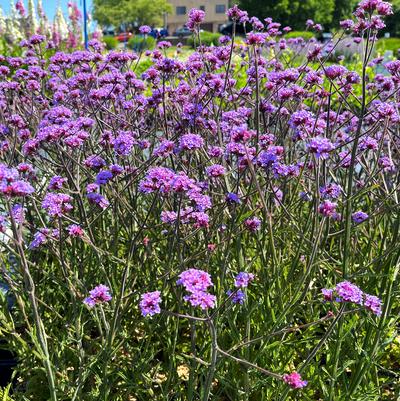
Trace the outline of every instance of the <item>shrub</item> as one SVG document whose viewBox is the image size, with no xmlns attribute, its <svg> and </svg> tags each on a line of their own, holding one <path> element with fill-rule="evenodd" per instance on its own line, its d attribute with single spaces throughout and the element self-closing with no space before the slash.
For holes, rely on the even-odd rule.
<svg viewBox="0 0 400 401">
<path fill-rule="evenodd" d="M 393 52 L 394 56 L 397 56 L 400 48 L 400 38 L 382 38 L 378 40 L 377 45 L 377 51 L 382 54 L 386 51 L 388 51 L 388 50 Z"/>
<path fill-rule="evenodd" d="M 145 60 L 140 61 L 138 65 L 136 66 L 135 67 L 135 73 L 139 76 L 141 76 L 146 70 L 150 68 L 153 64 L 152 60 L 148 59 L 143 59 Z"/>
<path fill-rule="evenodd" d="M 146 38 L 142 36 L 137 35 L 131 38 L 130 38 L 127 44 L 128 48 L 138 52 L 145 50 L 154 49 L 154 48 L 156 44 L 156 39 L 151 36 L 147 36 Z"/>
<path fill-rule="evenodd" d="M 110 36 L 106 36 L 102 38 L 102 40 L 105 44 L 107 50 L 112 50 L 116 49 L 118 45 L 118 40 L 114 37 Z"/>
<path fill-rule="evenodd" d="M 305 40 L 307 41 L 316 36 L 315 35 L 313 32 L 309 31 L 293 31 L 286 33 L 284 36 L 285 39 L 297 38 L 301 37 Z"/>
<path fill-rule="evenodd" d="M 205 31 L 201 32 L 200 31 L 200 36 L 201 44 L 207 46 L 218 46 L 219 44 L 219 39 L 222 35 L 218 33 L 214 33 Z M 195 35 L 195 37 L 192 36 L 188 38 L 187 43 L 187 44 L 193 48 L 199 46 L 198 39 Z"/>
<path fill-rule="evenodd" d="M 295 52 L 277 51 L 271 42 L 271 32 L 249 32 L 245 46 L 202 47 L 186 60 L 170 57 L 159 50 L 140 56 L 133 51 L 100 52 L 99 43 L 91 42 L 90 51 L 59 52 L 37 35 L 25 42 L 23 58 L 0 57 L 0 269 L 1 273 L 0 312 L 1 347 L 7 344 L 18 361 L 12 398 L 16 400 L 162 400 L 342 400 L 383 399 L 393 386 L 396 365 L 387 367 L 396 358 L 399 317 L 399 192 L 400 172 L 398 90 L 400 61 L 387 62 L 384 73 L 376 77 L 369 66 L 372 42 L 363 43 L 365 57 L 347 66 L 329 63 L 318 44 L 307 44 L 307 63 L 295 64 Z M 373 36 L 377 12 L 390 14 L 390 5 L 377 1 L 360 3 L 368 12 L 358 11 L 356 29 L 368 27 L 363 37 Z M 196 30 L 204 15 L 193 9 L 191 25 Z M 228 13 L 241 15 L 236 7 Z"/>
</svg>

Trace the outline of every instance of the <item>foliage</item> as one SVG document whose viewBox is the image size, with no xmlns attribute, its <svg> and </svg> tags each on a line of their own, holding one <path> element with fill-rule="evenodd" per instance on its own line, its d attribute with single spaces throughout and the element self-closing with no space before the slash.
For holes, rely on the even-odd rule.
<svg viewBox="0 0 400 401">
<path fill-rule="evenodd" d="M 315 34 L 313 32 L 309 31 L 292 31 L 286 34 L 285 34 L 284 38 L 286 39 L 302 37 L 306 41 L 311 39 L 311 38 L 315 37 Z"/>
<path fill-rule="evenodd" d="M 362 54 L 351 63 L 332 64 L 329 59 L 333 46 L 301 41 L 283 41 L 263 32 L 249 32 L 244 43 L 226 42 L 218 46 L 200 46 L 185 61 L 164 42 L 150 52 L 114 51 L 101 53 L 101 43 L 92 41 L 89 51 L 62 52 L 47 45 L 45 38 L 35 36 L 24 43 L 22 58 L 1 58 L 0 112 L 0 271 L 9 295 L 0 294 L 0 334 L 19 361 L 12 396 L 15 401 L 36 400 L 112 401 L 133 400 L 330 400 L 395 400 L 399 347 L 399 303 L 400 235 L 399 190 L 400 174 L 398 88 L 400 61 L 390 62 L 378 77 L 370 65 L 374 42 L 361 39 Z M 357 27 L 366 27 L 360 38 L 374 36 L 377 11 L 357 14 Z M 195 32 L 199 28 L 202 12 L 190 13 Z"/>
<path fill-rule="evenodd" d="M 3 389 L 1 387 L 0 390 L 0 400 L 5 401 L 12 401 L 12 399 L 9 395 L 9 390 L 11 386 L 9 385 L 8 387 Z"/>
<path fill-rule="evenodd" d="M 93 0 L 93 17 L 102 26 L 111 25 L 118 27 L 123 24 L 140 26 L 141 25 L 151 25 L 149 26 L 159 25 L 162 21 L 162 17 L 165 12 L 170 13 L 172 9 L 171 5 L 165 0 L 153 0 L 150 2 L 146 0 Z"/>
<path fill-rule="evenodd" d="M 136 51 L 137 52 L 144 51 L 142 50 L 154 49 L 154 48 L 156 44 L 156 40 L 151 36 L 147 36 L 145 37 L 137 35 L 129 39 L 129 40 L 127 44 L 128 48 L 129 48 Z"/>
<path fill-rule="evenodd" d="M 355 9 L 357 4 L 357 0 L 335 0 L 334 3 L 334 8 L 331 23 L 327 25 L 328 30 L 336 27 L 338 21 L 344 20 L 351 17 L 353 12 Z M 324 4 L 324 0 L 321 0 L 321 3 Z"/>
<path fill-rule="evenodd" d="M 382 38 L 378 40 L 377 47 L 377 51 L 383 55 L 384 52 L 390 50 L 388 51 L 392 51 L 395 57 L 398 55 L 398 52 L 400 48 L 400 38 Z"/>
<path fill-rule="evenodd" d="M 107 50 L 111 50 L 116 49 L 118 45 L 118 41 L 115 37 L 111 36 L 106 36 L 102 38 L 102 41 L 105 43 L 106 47 Z"/>
<path fill-rule="evenodd" d="M 392 36 L 400 37 L 400 1 L 398 0 L 392 0 L 391 2 L 393 6 L 393 15 L 388 16 L 386 20 L 385 21 L 387 28 L 384 30 L 390 32 Z"/>
<path fill-rule="evenodd" d="M 268 2 L 256 0 L 241 0 L 240 4 L 242 8 L 248 11 L 250 15 L 255 15 L 261 19 L 266 15 L 270 16 L 282 23 L 284 27 L 287 25 L 292 27 L 293 29 L 300 30 L 304 29 L 306 21 L 312 18 L 315 22 L 323 24 L 328 24 L 332 22 L 334 9 L 335 9 L 335 0 L 295 0 L 291 1 L 285 0 L 273 0 Z"/>
<path fill-rule="evenodd" d="M 199 43 L 199 38 L 195 35 L 188 38 L 187 43 L 187 44 L 193 48 L 198 46 L 201 41 L 202 46 L 203 45 L 208 46 L 218 46 L 219 44 L 219 39 L 222 35 L 218 33 L 214 33 L 206 31 L 204 31 L 199 34 L 200 38 L 200 42 Z"/>
</svg>

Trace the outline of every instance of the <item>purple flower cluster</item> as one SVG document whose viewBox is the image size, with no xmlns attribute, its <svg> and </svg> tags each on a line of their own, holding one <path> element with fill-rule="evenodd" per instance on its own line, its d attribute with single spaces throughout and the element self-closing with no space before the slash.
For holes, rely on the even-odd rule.
<svg viewBox="0 0 400 401">
<path fill-rule="evenodd" d="M 317 137 L 312 139 L 308 145 L 308 149 L 311 153 L 315 153 L 315 155 L 319 158 L 326 159 L 329 155 L 329 153 L 333 151 L 335 147 L 334 146 L 329 140 L 330 139 L 319 137 Z"/>
<path fill-rule="evenodd" d="M 338 214 L 336 209 L 338 205 L 337 204 L 337 203 L 329 201 L 330 200 L 325 200 L 320 204 L 318 209 L 320 214 L 321 214 L 325 217 L 338 218 Z"/>
<path fill-rule="evenodd" d="M 224 166 L 218 164 L 214 164 L 214 165 L 206 167 L 206 174 L 211 178 L 219 177 L 224 175 L 226 170 Z"/>
<path fill-rule="evenodd" d="M 59 239 L 59 231 L 60 230 L 56 229 L 51 230 L 47 228 L 42 228 L 33 234 L 33 239 L 29 245 L 29 249 L 34 250 L 38 249 L 41 245 L 45 244 L 48 240 L 55 240 Z"/>
<path fill-rule="evenodd" d="M 42 204 L 43 209 L 52 217 L 61 217 L 69 212 L 73 209 L 72 202 L 72 197 L 67 194 L 59 193 L 48 193 L 44 198 Z"/>
<path fill-rule="evenodd" d="M 71 237 L 81 237 L 84 235 L 84 231 L 83 230 L 80 226 L 81 225 L 73 224 L 68 227 L 68 232 Z"/>
<path fill-rule="evenodd" d="M 355 223 L 359 224 L 363 222 L 369 218 L 368 214 L 362 211 L 357 211 L 352 214 L 352 219 Z"/>
<path fill-rule="evenodd" d="M 246 298 L 246 297 L 245 293 L 241 290 L 234 290 L 236 291 L 229 290 L 227 291 L 227 295 L 229 296 L 231 300 L 234 304 L 238 304 L 242 305 L 244 302 Z"/>
<path fill-rule="evenodd" d="M 195 134 L 184 134 L 179 140 L 179 149 L 184 150 L 192 150 L 199 149 L 204 146 L 204 142 L 203 138 L 199 135 Z"/>
<path fill-rule="evenodd" d="M 254 274 L 245 272 L 240 272 L 235 278 L 235 284 L 234 282 L 235 287 L 240 288 L 244 288 L 248 287 L 249 283 L 254 280 Z"/>
<path fill-rule="evenodd" d="M 341 186 L 334 183 L 332 183 L 327 185 L 320 188 L 320 194 L 323 199 L 337 199 L 341 196 L 342 190 Z"/>
<path fill-rule="evenodd" d="M 254 274 L 245 272 L 241 272 L 236 275 L 234 282 L 234 286 L 237 288 L 234 291 L 230 290 L 227 291 L 227 294 L 230 298 L 233 303 L 238 304 L 243 304 L 245 299 L 246 299 L 246 295 L 244 291 L 241 289 L 243 289 L 247 288 L 250 282 L 254 280 Z"/>
<path fill-rule="evenodd" d="M 207 272 L 192 268 L 181 273 L 176 283 L 179 285 L 182 285 L 189 294 L 184 296 L 184 300 L 188 302 L 195 307 L 199 307 L 204 310 L 210 308 L 214 308 L 216 300 L 215 295 L 208 293 L 208 288 L 212 286 L 211 276 Z"/>
<path fill-rule="evenodd" d="M 89 292 L 89 297 L 85 298 L 83 302 L 88 306 L 91 308 L 98 304 L 109 302 L 112 298 L 111 293 L 110 295 L 110 290 L 107 286 L 100 284 L 90 291 Z"/>
<path fill-rule="evenodd" d="M 183 207 L 179 215 L 181 223 L 187 223 L 192 222 L 196 228 L 203 227 L 208 228 L 209 218 L 205 211 L 211 208 L 211 200 L 209 196 L 203 194 L 204 183 L 196 182 L 192 179 L 182 172 L 176 173 L 169 169 L 162 167 L 155 167 L 148 171 L 145 178 L 139 184 L 139 190 L 144 193 L 149 194 L 149 193 L 158 192 L 165 195 L 175 193 L 184 194 L 187 202 L 192 206 Z M 173 211 L 163 211 L 161 214 L 161 220 L 165 223 L 174 223 L 178 217 L 178 213 Z"/>
<path fill-rule="evenodd" d="M 146 315 L 152 316 L 161 312 L 160 305 L 159 305 L 161 302 L 160 291 L 155 291 L 153 292 L 149 292 L 141 295 L 141 299 L 139 305 L 141 312 L 143 316 L 148 316 Z"/>
<path fill-rule="evenodd" d="M 375 315 L 380 316 L 382 312 L 382 304 L 381 300 L 377 297 L 363 292 L 358 286 L 347 281 L 343 281 L 345 282 L 338 283 L 334 289 L 327 289 L 325 288 L 321 290 L 325 301 L 332 301 L 353 303 L 359 305 L 363 306 L 367 309 L 374 313 Z"/>
<path fill-rule="evenodd" d="M 0 193 L 7 197 L 24 197 L 30 195 L 34 192 L 34 189 L 30 183 L 20 177 L 20 173 L 17 169 L 8 167 L 0 162 Z"/>
<path fill-rule="evenodd" d="M 180 57 L 181 45 L 171 50 L 172 43 L 159 40 L 155 48 L 141 54 L 120 50 L 104 52 L 100 42 L 90 41 L 89 50 L 61 51 L 56 35 L 48 42 L 43 28 L 22 43 L 22 54 L 17 57 L 0 56 L 0 198 L 0 230 L 11 248 L 20 243 L 11 237 L 19 233 L 27 255 L 47 271 L 49 260 L 62 259 L 71 270 L 71 280 L 104 276 L 105 272 L 98 268 L 98 257 L 112 276 L 110 280 L 120 286 L 121 268 L 112 269 L 119 261 L 128 260 L 137 266 L 134 279 L 140 288 L 151 280 L 163 281 L 163 290 L 173 300 L 176 288 L 171 289 L 171 263 L 176 266 L 207 266 L 207 271 L 192 268 L 181 272 L 176 284 L 182 286 L 185 305 L 207 310 L 217 307 L 217 293 L 212 281 L 222 263 L 227 271 L 237 265 L 234 255 L 243 255 L 245 266 L 271 265 L 269 249 L 272 242 L 282 263 L 282 275 L 269 268 L 270 279 L 287 281 L 288 264 L 299 246 L 314 246 L 316 229 L 321 228 L 315 263 L 332 264 L 343 255 L 342 247 L 375 260 L 378 247 L 392 253 L 381 235 L 382 246 L 371 246 L 365 238 L 380 230 L 367 222 L 374 209 L 379 216 L 373 223 L 385 222 L 390 228 L 396 216 L 400 140 L 398 136 L 399 110 L 400 60 L 384 63 L 382 56 L 370 61 L 367 77 L 338 63 L 326 63 L 340 46 L 371 48 L 384 24 L 382 17 L 392 14 L 392 5 L 381 0 L 361 0 L 352 19 L 340 23 L 350 37 L 326 44 L 287 35 L 290 29 L 269 18 L 261 20 L 234 6 L 227 11 L 228 18 L 248 31 L 242 42 L 224 36 L 212 46 L 202 45 L 185 57 Z M 382 301 L 347 281 L 322 290 L 324 300 L 358 306 L 378 316 L 382 313 Z M 229 307 L 244 304 L 255 275 L 243 271 L 234 276 L 225 300 Z M 145 317 L 161 313 L 161 291 L 141 293 L 138 310 Z M 90 307 L 111 301 L 109 287 L 98 285 L 83 302 Z M 188 24 L 197 42 L 206 17 L 203 10 L 191 9 Z M 307 383 L 296 371 L 279 377 L 292 388 L 303 388 Z M 346 277 L 366 277 L 367 267 L 350 263 Z M 64 279 L 62 269 L 52 269 L 49 287 Z M 306 27 L 318 32 L 323 27 L 309 19 Z M 78 10 L 71 5 L 70 24 L 78 19 Z M 141 35 L 152 34 L 149 25 L 138 28 Z M 304 58 L 306 62 L 294 63 L 292 54 Z M 222 341 L 229 326 L 219 326 Z M 332 280 L 334 269 L 329 268 L 327 280 Z M 19 12 L 23 14 L 23 1 L 18 1 Z M 365 102 L 365 113 L 358 113 Z M 220 314 L 218 323 L 228 316 Z M 310 316 L 307 310 L 299 319 Z M 19 23 L 30 25 L 23 17 Z"/>
<path fill-rule="evenodd" d="M 261 221 L 260 219 L 256 217 L 251 217 L 253 218 L 246 219 L 244 222 L 246 229 L 253 233 L 257 232 L 260 229 L 261 225 Z"/>
<path fill-rule="evenodd" d="M 194 8 L 189 11 L 189 17 L 186 25 L 190 30 L 194 31 L 199 29 L 200 25 L 204 20 L 205 16 L 205 12 L 203 10 L 195 9 Z"/>
</svg>

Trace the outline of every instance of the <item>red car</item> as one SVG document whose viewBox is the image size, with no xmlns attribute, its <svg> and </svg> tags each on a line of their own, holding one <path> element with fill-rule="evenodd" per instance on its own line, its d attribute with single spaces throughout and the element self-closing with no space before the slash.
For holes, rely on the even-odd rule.
<svg viewBox="0 0 400 401">
<path fill-rule="evenodd" d="M 130 32 L 124 32 L 119 34 L 115 37 L 119 42 L 126 42 L 134 35 Z"/>
</svg>

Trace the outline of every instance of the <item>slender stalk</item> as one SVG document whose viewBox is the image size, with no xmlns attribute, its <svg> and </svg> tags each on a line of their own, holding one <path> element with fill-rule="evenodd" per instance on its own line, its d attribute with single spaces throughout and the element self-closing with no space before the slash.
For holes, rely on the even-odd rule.
<svg viewBox="0 0 400 401">
<path fill-rule="evenodd" d="M 214 323 L 211 319 L 208 323 L 208 326 L 211 338 L 211 353 L 210 364 L 208 368 L 208 372 L 204 387 L 203 395 L 202 397 L 202 401 L 207 401 L 209 400 L 212 384 L 216 368 L 217 358 L 218 354 L 217 333 Z"/>
<path fill-rule="evenodd" d="M 31 275 L 23 246 L 23 241 L 21 233 L 16 224 L 10 204 L 8 202 L 8 207 L 15 243 L 19 253 L 24 280 L 25 288 L 26 288 L 32 309 L 36 329 L 36 333 L 40 348 L 40 353 L 43 359 L 43 364 L 46 372 L 49 388 L 50 397 L 51 401 L 57 401 L 57 397 L 55 376 L 51 362 L 47 342 L 47 336 L 43 322 L 40 315 L 36 297 L 35 283 Z"/>
</svg>

